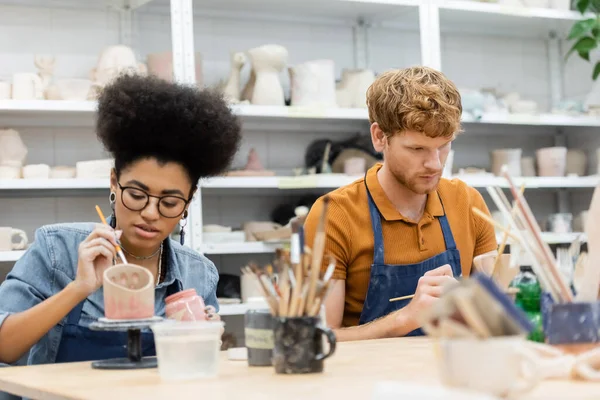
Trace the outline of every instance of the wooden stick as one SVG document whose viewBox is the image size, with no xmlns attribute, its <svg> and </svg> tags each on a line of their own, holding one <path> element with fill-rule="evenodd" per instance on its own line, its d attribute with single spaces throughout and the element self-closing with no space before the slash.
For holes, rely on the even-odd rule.
<svg viewBox="0 0 600 400">
<path fill-rule="evenodd" d="M 520 242 L 520 238 L 517 236 L 511 233 L 508 229 L 498 222 L 477 208 L 476 207 L 472 207 L 472 211 L 477 215 L 491 224 L 495 226 L 504 231 L 504 233 L 511 237 L 513 239 L 518 242 Z"/>
<path fill-rule="evenodd" d="M 541 230 L 528 204 L 524 198 L 516 189 L 512 178 L 508 172 L 508 169 L 505 164 L 502 168 L 502 173 L 509 183 L 510 190 L 512 193 L 519 208 L 522 212 L 526 223 L 529 226 L 535 240 L 542 251 L 545 260 L 548 266 L 549 271 L 552 276 L 553 280 L 557 283 L 559 292 L 562 299 L 568 302 L 573 302 L 573 296 L 561 273 L 560 273 L 554 257 L 547 243 L 544 242 L 541 236 Z"/>
<path fill-rule="evenodd" d="M 504 232 L 500 247 L 499 246 L 498 254 L 494 262 L 492 270 L 492 276 L 498 265 L 502 253 L 503 255 L 508 239 L 508 233 L 510 230 L 510 224 L 507 228 L 507 231 Z M 517 208 L 516 203 L 511 212 L 511 216 L 515 217 Z M 520 193 L 523 194 L 525 189 L 525 183 L 523 183 L 520 189 Z"/>
<path fill-rule="evenodd" d="M 503 215 L 521 238 L 520 244 L 532 259 L 532 268 L 538 277 L 541 286 L 551 293 L 554 299 L 558 299 L 555 292 L 555 288 L 550 282 L 550 278 L 540 262 L 540 258 L 537 256 L 535 246 L 532 245 L 533 243 L 527 235 L 530 232 L 525 228 L 520 226 L 520 224 L 517 220 L 517 218 L 513 218 L 510 211 L 500 197 L 497 190 L 489 186 L 486 189 L 494 202 Z M 518 211 L 517 216 L 522 216 Z"/>
<path fill-rule="evenodd" d="M 305 306 L 307 307 L 307 314 L 313 306 L 319 274 L 321 269 L 322 260 L 325 248 L 326 234 L 325 230 L 326 226 L 327 212 L 329 200 L 329 196 L 325 195 L 323 199 L 323 208 L 317 228 L 312 250 L 312 257 L 308 295 Z"/>
<path fill-rule="evenodd" d="M 413 294 L 411 295 L 403 296 L 389 299 L 389 302 L 393 302 L 402 300 L 414 298 L 412 297 L 416 296 Z"/>
</svg>

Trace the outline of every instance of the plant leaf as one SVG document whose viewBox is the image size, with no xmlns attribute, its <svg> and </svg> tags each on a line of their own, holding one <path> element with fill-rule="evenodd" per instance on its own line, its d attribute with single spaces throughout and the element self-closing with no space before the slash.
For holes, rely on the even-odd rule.
<svg viewBox="0 0 600 400">
<path fill-rule="evenodd" d="M 588 53 L 594 49 L 598 46 L 598 42 L 592 37 L 587 36 L 580 39 L 574 44 L 565 57 L 567 58 L 576 50 L 581 56 L 581 53 Z"/>
<path fill-rule="evenodd" d="M 576 4 L 577 11 L 578 9 L 581 14 L 584 14 L 588 7 L 590 3 L 590 0 L 578 0 Z"/>
<path fill-rule="evenodd" d="M 576 4 L 577 11 L 578 9 L 581 14 L 584 14 L 588 7 L 590 3 L 590 0 L 578 0 Z"/>
<path fill-rule="evenodd" d="M 595 28 L 597 23 L 596 19 L 592 18 L 590 19 L 582 20 L 574 24 L 571 29 L 567 38 L 567 40 L 571 40 L 582 37 L 589 33 L 593 28 Z"/>
<path fill-rule="evenodd" d="M 600 74 L 600 61 L 598 61 L 595 66 L 593 73 L 593 80 L 596 80 Z"/>
<path fill-rule="evenodd" d="M 592 12 L 596 13 L 600 12 L 600 0 L 591 0 L 589 7 L 590 8 Z"/>
<path fill-rule="evenodd" d="M 590 61 L 589 51 L 584 51 L 578 50 L 578 53 L 581 58 L 585 60 Z"/>
</svg>

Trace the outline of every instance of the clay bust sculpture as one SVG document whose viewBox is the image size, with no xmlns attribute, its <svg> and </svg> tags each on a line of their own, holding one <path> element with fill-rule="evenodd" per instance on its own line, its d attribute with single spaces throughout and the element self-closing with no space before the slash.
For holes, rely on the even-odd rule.
<svg viewBox="0 0 600 400">
<path fill-rule="evenodd" d="M 287 62 L 288 52 L 285 48 L 279 45 L 270 44 L 251 49 L 248 52 L 252 65 L 253 71 L 255 75 L 255 80 L 252 92 L 251 103 L 257 105 L 276 105 L 281 106 L 285 105 L 285 100 L 283 88 L 280 79 L 280 74 Z"/>
<path fill-rule="evenodd" d="M 135 55 L 132 49 L 123 45 L 116 45 L 105 48 L 100 54 L 97 65 L 90 73 L 90 77 L 96 90 L 100 90 L 108 83 L 122 73 L 147 75 L 147 67 L 142 63 L 137 62 Z"/>
</svg>

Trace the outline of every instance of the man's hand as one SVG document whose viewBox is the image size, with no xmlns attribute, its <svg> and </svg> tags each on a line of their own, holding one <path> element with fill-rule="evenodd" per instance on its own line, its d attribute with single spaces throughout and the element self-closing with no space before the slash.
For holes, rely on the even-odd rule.
<svg viewBox="0 0 600 400">
<path fill-rule="evenodd" d="M 427 272 L 419 279 L 415 295 L 409 304 L 405 307 L 407 317 L 411 322 L 415 322 L 418 316 L 427 310 L 442 296 L 445 285 L 455 283 L 451 266 L 447 264 Z"/>
</svg>

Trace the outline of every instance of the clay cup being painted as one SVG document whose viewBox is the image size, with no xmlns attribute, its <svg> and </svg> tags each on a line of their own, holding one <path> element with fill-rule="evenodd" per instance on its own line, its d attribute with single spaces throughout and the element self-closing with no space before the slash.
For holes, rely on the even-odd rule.
<svg viewBox="0 0 600 400">
<path fill-rule="evenodd" d="M 146 268 L 131 264 L 119 264 L 107 269 L 104 273 L 104 278 L 103 287 L 105 306 L 105 317 L 109 319 L 118 320 L 141 319 L 152 318 L 154 315 L 154 282 L 152 274 Z"/>
</svg>

